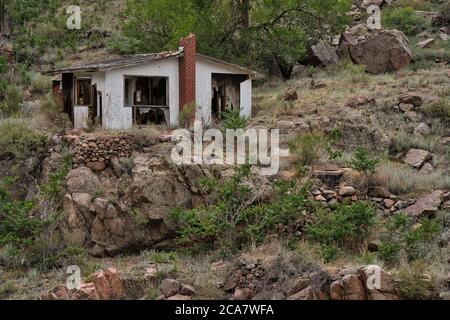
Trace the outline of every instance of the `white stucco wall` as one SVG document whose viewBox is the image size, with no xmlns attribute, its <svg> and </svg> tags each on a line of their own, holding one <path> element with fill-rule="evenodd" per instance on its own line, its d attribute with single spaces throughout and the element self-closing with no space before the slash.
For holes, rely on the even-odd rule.
<svg viewBox="0 0 450 320">
<path fill-rule="evenodd" d="M 74 109 L 74 128 L 77 129 L 84 129 L 88 127 L 89 111 L 89 107 L 81 106 L 75 106 Z"/>
<path fill-rule="evenodd" d="M 179 66 L 177 58 L 167 58 L 169 59 L 159 60 L 140 65 L 111 70 L 106 72 L 105 79 L 105 88 L 103 92 L 103 127 L 106 129 L 130 129 L 133 123 L 132 114 L 132 108 L 124 106 L 124 80 L 125 76 L 162 77 L 167 77 L 169 82 L 168 102 L 170 109 L 170 124 L 175 127 L 178 123 L 179 101 Z"/>
<path fill-rule="evenodd" d="M 97 72 L 92 74 L 92 78 L 91 83 L 93 85 L 97 85 L 97 91 L 99 91 L 104 92 L 105 86 L 105 72 Z"/>
<path fill-rule="evenodd" d="M 196 72 L 196 102 L 200 109 L 197 110 L 196 115 L 196 119 L 202 119 L 205 123 L 209 123 L 211 119 L 212 84 L 212 73 L 233 74 L 245 74 L 242 70 L 206 59 L 202 57 L 197 57 Z M 246 92 L 242 93 L 241 100 L 250 101 L 251 106 L 251 90 Z M 245 113 L 251 112 L 247 107 Z"/>
</svg>

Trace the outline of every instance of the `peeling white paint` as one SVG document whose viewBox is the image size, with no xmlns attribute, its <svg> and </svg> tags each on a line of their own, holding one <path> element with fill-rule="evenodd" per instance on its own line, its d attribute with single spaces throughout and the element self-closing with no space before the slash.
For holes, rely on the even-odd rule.
<svg viewBox="0 0 450 320">
<path fill-rule="evenodd" d="M 133 124 L 133 111 L 131 105 L 134 85 L 130 86 L 128 94 L 129 102 L 124 99 L 125 77 L 164 77 L 168 79 L 168 100 L 169 110 L 165 112 L 171 126 L 176 127 L 178 123 L 179 109 L 179 61 L 176 57 L 161 60 L 151 61 L 147 63 L 134 66 L 130 66 L 87 74 L 78 74 L 74 76 L 87 75 L 92 78 L 92 85 L 96 85 L 97 91 L 101 93 L 102 109 L 102 127 L 107 130 L 124 130 L 131 129 Z M 196 74 L 196 100 L 197 106 L 196 119 L 208 124 L 211 120 L 212 84 L 212 74 L 248 75 L 242 69 L 210 60 L 197 55 Z M 240 96 L 234 104 L 240 104 L 240 112 L 242 116 L 250 117 L 252 105 L 252 80 L 246 80 L 240 84 Z M 79 128 L 86 128 L 88 119 L 88 107 L 82 106 L 74 106 L 74 127 Z M 97 115 L 100 111 L 100 97 L 97 101 L 98 108 Z"/>
<path fill-rule="evenodd" d="M 106 72 L 105 91 L 103 95 L 103 127 L 106 129 L 128 129 L 132 128 L 133 122 L 132 108 L 125 106 L 124 99 L 124 80 L 126 76 L 159 77 L 168 77 L 169 85 L 168 103 L 170 108 L 170 126 L 177 126 L 178 122 L 179 100 L 179 66 L 177 58 L 169 58 L 169 59 L 154 61 L 144 64 L 136 66 L 111 70 Z"/>
<path fill-rule="evenodd" d="M 74 128 L 79 129 L 84 129 L 88 127 L 89 109 L 87 106 L 75 106 L 74 109 Z"/>
<path fill-rule="evenodd" d="M 211 110 L 211 105 L 213 93 L 212 92 L 212 73 L 229 74 L 245 74 L 241 69 L 231 66 L 215 62 L 201 57 L 197 57 L 196 72 L 196 101 L 199 108 L 196 113 L 197 120 L 202 120 L 206 123 L 210 123 L 212 115 Z M 245 103 L 245 111 L 240 111 L 246 115 L 251 115 L 251 89 L 241 93 L 241 105 L 243 100 Z M 247 80 L 249 83 L 251 88 L 252 80 Z M 244 87 L 247 89 L 248 84 Z"/>
<path fill-rule="evenodd" d="M 240 84 L 240 113 L 241 117 L 250 118 L 252 114 L 252 79 L 251 81 L 250 79 L 245 81 Z"/>
</svg>

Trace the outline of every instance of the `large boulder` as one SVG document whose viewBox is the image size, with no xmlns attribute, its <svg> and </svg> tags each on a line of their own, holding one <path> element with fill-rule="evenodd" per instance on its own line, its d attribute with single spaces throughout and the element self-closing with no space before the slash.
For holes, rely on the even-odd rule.
<svg viewBox="0 0 450 320">
<path fill-rule="evenodd" d="M 417 169 L 423 166 L 423 164 L 431 158 L 431 153 L 425 150 L 417 149 L 414 148 L 409 150 L 403 159 L 403 162 Z"/>
<path fill-rule="evenodd" d="M 321 41 L 315 45 L 311 46 L 309 53 L 309 59 L 313 64 L 318 65 L 326 66 L 338 63 L 339 58 L 337 54 L 336 49 L 330 45 L 325 41 Z"/>
<path fill-rule="evenodd" d="M 440 206 L 445 199 L 446 195 L 444 191 L 440 190 L 437 190 L 421 198 L 413 205 L 406 208 L 405 211 L 406 213 L 414 216 L 427 215 L 431 215 L 438 211 Z"/>
<path fill-rule="evenodd" d="M 66 179 L 67 189 L 70 193 L 85 193 L 94 194 L 101 184 L 99 179 L 92 170 L 86 167 L 82 166 L 70 171 Z"/>
<path fill-rule="evenodd" d="M 400 69 L 410 64 L 412 57 L 411 52 L 408 46 L 409 41 L 405 35 L 401 31 L 393 30 L 385 30 L 371 38 L 360 42 L 355 45 L 350 45 L 348 48 L 351 59 L 356 63 L 366 65 L 366 72 L 377 74 L 395 71 Z"/>
<path fill-rule="evenodd" d="M 205 197 L 198 183 L 198 178 L 210 176 L 210 172 L 201 166 L 175 166 L 167 157 L 171 154 L 156 145 L 153 153 L 134 153 L 134 166 L 131 175 L 125 174 L 116 177 L 110 167 L 98 174 L 86 167 L 82 166 L 73 170 L 68 174 L 66 184 L 66 194 L 63 198 L 64 217 L 59 225 L 61 231 L 62 239 L 66 245 L 87 247 L 92 255 L 96 256 L 115 255 L 127 250 L 139 250 L 143 248 L 156 247 L 163 243 L 165 247 L 177 245 L 173 240 L 175 236 L 173 221 L 168 216 L 169 210 L 174 207 L 191 208 L 195 205 L 204 203 Z"/>
</svg>

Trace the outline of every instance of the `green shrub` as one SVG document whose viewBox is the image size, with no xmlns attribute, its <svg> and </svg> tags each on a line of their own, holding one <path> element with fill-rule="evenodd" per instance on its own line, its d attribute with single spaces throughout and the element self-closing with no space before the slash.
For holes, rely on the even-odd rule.
<svg viewBox="0 0 450 320">
<path fill-rule="evenodd" d="M 223 118 L 222 127 L 225 130 L 230 129 L 234 130 L 243 129 L 247 126 L 249 120 L 244 117 L 241 117 L 239 111 L 235 111 L 228 109 L 226 109 L 222 114 Z"/>
<path fill-rule="evenodd" d="M 351 161 L 352 168 L 361 172 L 363 172 L 367 174 L 375 171 L 376 167 L 377 166 L 379 162 L 379 158 L 375 156 L 369 151 L 366 149 L 362 147 L 358 147 L 353 153 L 353 157 Z"/>
<path fill-rule="evenodd" d="M 399 244 L 388 240 L 386 240 L 379 245 L 378 254 L 379 257 L 384 261 L 389 264 L 394 264 L 398 261 L 400 253 L 401 248 Z"/>
<path fill-rule="evenodd" d="M 428 295 L 428 290 L 430 286 L 430 283 L 424 279 L 424 275 L 425 269 L 423 265 L 417 263 L 413 263 L 410 267 L 404 268 L 400 271 L 399 276 L 399 290 L 402 296 L 407 299 L 414 300 L 418 300 L 425 299 Z"/>
<path fill-rule="evenodd" d="M 6 57 L 2 56 L 0 56 L 0 74 L 6 73 L 6 72 L 8 69 L 8 62 Z"/>
<path fill-rule="evenodd" d="M 341 248 L 340 248 L 335 244 L 323 244 L 321 247 L 321 251 L 322 257 L 326 263 L 329 263 L 334 261 L 343 254 L 343 252 Z"/>
<path fill-rule="evenodd" d="M 382 24 L 385 28 L 396 29 L 403 31 L 406 35 L 411 35 L 415 34 L 421 31 L 426 25 L 426 20 L 416 14 L 413 8 L 409 7 L 395 7 L 384 11 L 382 15 Z"/>
<path fill-rule="evenodd" d="M 329 132 L 327 134 L 325 144 L 325 150 L 327 153 L 329 159 L 331 160 L 335 160 L 342 157 L 342 151 L 336 148 L 336 143 L 340 140 L 342 139 L 342 132 L 343 131 L 338 128 L 334 128 Z"/>
<path fill-rule="evenodd" d="M 63 153 L 63 162 L 60 168 L 59 167 L 56 171 L 49 173 L 47 183 L 43 184 L 40 189 L 40 193 L 42 197 L 46 200 L 53 200 L 57 199 L 61 191 L 65 181 L 65 179 L 72 166 L 72 157 L 69 150 L 65 150 Z"/>
<path fill-rule="evenodd" d="M 289 149 L 291 153 L 295 158 L 295 161 L 298 166 L 302 167 L 314 164 L 320 159 L 321 153 L 323 149 L 324 143 L 324 137 L 320 134 L 301 134 L 289 142 Z"/>
<path fill-rule="evenodd" d="M 158 264 L 167 263 L 172 263 L 177 259 L 177 255 L 176 252 L 161 252 L 152 250 L 150 251 L 145 251 L 141 254 L 145 256 L 145 259 L 152 263 L 160 263 Z"/>
<path fill-rule="evenodd" d="M 179 123 L 180 127 L 185 128 L 189 128 L 190 125 L 194 117 L 196 108 L 196 104 L 194 102 L 193 104 L 189 104 L 183 107 L 182 109 L 179 113 Z"/>
<path fill-rule="evenodd" d="M 9 154 L 20 160 L 25 159 L 35 153 L 40 153 L 44 148 L 47 142 L 47 138 L 44 136 L 36 133 L 31 130 L 21 121 L 13 120 L 8 119 L 0 122 L 0 155 Z"/>
<path fill-rule="evenodd" d="M 31 245 L 42 229 L 42 222 L 38 219 L 30 218 L 30 213 L 34 205 L 33 201 L 15 201 L 7 191 L 7 186 L 13 184 L 15 180 L 11 178 L 4 178 L 0 180 L 0 247 L 6 245 L 6 244 L 11 245 L 15 248 L 24 248 Z"/>
<path fill-rule="evenodd" d="M 22 101 L 22 96 L 19 88 L 13 85 L 7 85 L 4 89 L 3 98 L 0 92 L 0 119 L 1 117 L 5 118 L 15 115 L 19 113 Z"/>
<path fill-rule="evenodd" d="M 250 174 L 250 167 L 246 165 L 238 168 L 233 176 L 223 181 L 216 179 L 208 179 L 201 181 L 205 189 L 210 195 L 212 203 L 208 205 L 188 210 L 181 208 L 170 209 L 170 216 L 177 225 L 178 238 L 180 242 L 193 245 L 209 243 L 218 245 L 223 253 L 230 253 L 248 243 L 258 243 L 264 239 L 268 232 L 273 231 L 278 224 L 292 222 L 296 217 L 300 217 L 302 212 L 310 203 L 307 197 L 308 184 L 298 188 L 294 182 L 279 182 L 275 184 L 275 195 L 273 201 L 266 203 L 251 203 L 251 190 L 245 182 Z"/>
<path fill-rule="evenodd" d="M 397 262 L 402 254 L 405 254 L 408 261 L 414 261 L 424 257 L 427 253 L 442 230 L 441 224 L 435 219 L 422 218 L 416 225 L 413 218 L 405 214 L 400 212 L 391 217 L 385 225 L 386 233 L 380 246 L 379 255 L 384 261 L 392 265 Z"/>
<path fill-rule="evenodd" d="M 318 242 L 326 246 L 325 252 L 328 258 L 337 254 L 336 247 L 341 248 L 351 248 L 368 238 L 372 229 L 376 223 L 376 210 L 371 204 L 363 202 L 359 202 L 354 204 L 340 204 L 333 208 L 321 209 L 317 211 L 313 220 L 305 226 L 305 234 L 308 239 Z"/>
</svg>

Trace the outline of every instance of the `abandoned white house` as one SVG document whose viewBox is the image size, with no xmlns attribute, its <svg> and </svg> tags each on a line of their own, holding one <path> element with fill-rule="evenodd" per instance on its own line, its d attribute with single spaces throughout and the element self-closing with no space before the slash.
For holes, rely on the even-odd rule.
<svg viewBox="0 0 450 320">
<path fill-rule="evenodd" d="M 55 69 L 45 73 L 57 76 L 53 89 L 58 96 L 62 110 L 69 114 L 75 128 L 86 128 L 89 120 L 96 118 L 104 129 L 129 129 L 135 124 L 140 125 L 150 123 L 166 123 L 171 126 L 178 126 L 179 112 L 188 106 L 195 106 L 195 118 L 209 124 L 212 119 L 220 120 L 222 112 L 228 108 L 240 112 L 241 116 L 250 117 L 252 104 L 252 80 L 259 74 L 248 69 L 197 53 L 195 36 L 192 34 L 180 40 L 180 46 L 177 52 L 164 52 L 157 54 L 146 54 L 122 57 L 105 61 L 99 61 L 61 69 Z"/>
</svg>

